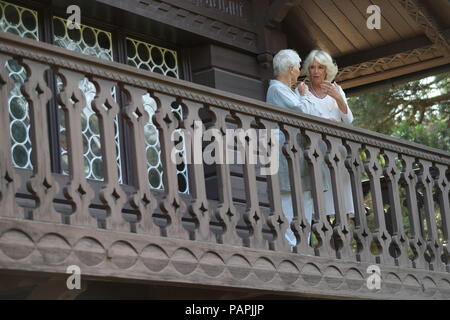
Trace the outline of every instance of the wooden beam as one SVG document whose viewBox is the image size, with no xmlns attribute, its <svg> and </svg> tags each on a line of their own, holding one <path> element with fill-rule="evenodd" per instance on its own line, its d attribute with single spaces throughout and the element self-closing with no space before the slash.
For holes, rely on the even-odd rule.
<svg viewBox="0 0 450 320">
<path fill-rule="evenodd" d="M 355 87 L 383 80 L 390 78 L 396 77 L 410 73 L 428 69 L 450 63 L 450 57 L 439 57 L 441 58 L 436 58 L 425 61 L 412 64 L 396 68 L 382 72 L 359 77 L 353 78 L 339 82 L 343 89 Z"/>
<path fill-rule="evenodd" d="M 368 61 L 385 57 L 423 47 L 427 46 L 431 44 L 429 38 L 424 35 L 420 35 L 412 38 L 396 42 L 387 44 L 376 48 L 372 48 L 368 50 L 357 52 L 336 58 L 339 67 L 345 67 L 362 63 Z M 448 42 L 450 39 L 450 29 L 442 30 L 442 34 Z"/>
<path fill-rule="evenodd" d="M 390 69 L 389 65 L 393 65 L 415 57 L 418 58 L 429 55 L 431 53 L 436 53 L 442 56 L 442 54 L 434 45 L 430 45 L 424 47 L 418 48 L 388 56 L 376 59 L 353 65 L 342 68 L 339 72 L 336 78 L 336 81 L 346 81 L 347 79 L 356 77 L 366 70 L 375 70 L 377 69 L 382 70 L 375 73 L 382 75 L 385 74 L 386 71 Z"/>
<path fill-rule="evenodd" d="M 289 12 L 293 7 L 298 5 L 302 0 L 274 0 L 272 4 L 269 7 L 266 16 L 266 25 L 274 27 L 278 24 L 282 22 Z"/>
<path fill-rule="evenodd" d="M 416 21 L 424 33 L 437 48 L 446 56 L 450 56 L 450 46 L 444 34 L 441 32 L 437 23 L 430 11 L 423 5 L 423 1 L 415 0 L 397 0 L 403 7 L 411 17 L 415 21 Z"/>
<path fill-rule="evenodd" d="M 450 64 L 446 64 L 430 68 L 409 73 L 392 78 L 386 79 L 380 81 L 374 82 L 369 83 L 358 86 L 348 87 L 345 92 L 346 96 L 350 97 L 386 88 L 401 85 L 408 82 L 415 81 L 438 74 L 450 72 Z"/>
<path fill-rule="evenodd" d="M 341 56 L 335 58 L 337 63 L 340 68 L 342 68 L 389 56 L 403 52 L 412 50 L 418 48 L 431 45 L 429 39 L 423 35 L 412 38 L 384 45 L 378 47 Z"/>
</svg>

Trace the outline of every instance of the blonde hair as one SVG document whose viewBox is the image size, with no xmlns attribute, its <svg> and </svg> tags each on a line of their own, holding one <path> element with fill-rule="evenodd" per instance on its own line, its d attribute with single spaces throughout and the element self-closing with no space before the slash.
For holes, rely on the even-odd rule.
<svg viewBox="0 0 450 320">
<path fill-rule="evenodd" d="M 280 51 L 274 56 L 273 60 L 273 64 L 274 76 L 276 77 L 280 75 L 286 74 L 289 70 L 289 67 L 295 67 L 300 65 L 301 61 L 301 59 L 296 51 L 291 49 L 285 49 Z"/>
<path fill-rule="evenodd" d="M 302 70 L 302 74 L 306 74 L 309 78 L 309 69 L 310 65 L 314 62 L 314 60 L 326 67 L 326 81 L 333 81 L 338 73 L 338 68 L 336 64 L 328 52 L 321 50 L 312 50 L 309 54 L 304 63 Z"/>
</svg>

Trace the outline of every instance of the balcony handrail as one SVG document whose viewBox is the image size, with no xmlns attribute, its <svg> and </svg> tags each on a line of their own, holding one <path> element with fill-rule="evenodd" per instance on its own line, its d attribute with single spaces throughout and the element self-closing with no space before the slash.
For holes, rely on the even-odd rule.
<svg viewBox="0 0 450 320">
<path fill-rule="evenodd" d="M 400 151 L 406 154 L 419 157 L 444 164 L 450 164 L 450 152 L 361 128 L 327 120 L 322 118 L 297 112 L 286 108 L 282 108 L 254 99 L 183 80 L 165 76 L 146 70 L 139 69 L 114 61 L 108 61 L 95 57 L 81 54 L 59 47 L 32 39 L 23 38 L 9 33 L 0 32 L 0 52 L 10 55 L 51 64 L 55 66 L 95 75 L 102 78 L 109 79 L 139 87 L 166 93 L 173 93 L 182 98 L 209 104 L 246 114 L 270 119 L 287 124 L 302 127 L 312 131 L 330 134 L 361 143 L 369 143 L 375 146 L 395 151 Z"/>
<path fill-rule="evenodd" d="M 5 64 L 10 58 L 16 59 L 32 73 L 20 88 L 31 106 L 33 161 L 33 175 L 25 177 L 26 189 L 36 200 L 28 215 L 16 201 L 22 175 L 12 167 L 7 104 L 0 111 L 0 146 L 5 149 L 0 152 L 0 216 L 12 217 L 26 216 L 31 220 L 59 223 L 63 217 L 53 206 L 56 196 L 64 198 L 73 211 L 64 217 L 75 225 L 95 227 L 99 224 L 89 210 L 102 211 L 98 220 L 107 221 L 106 229 L 129 233 L 131 224 L 135 225 L 138 233 L 231 245 L 355 261 L 450 272 L 450 252 L 446 245 L 450 236 L 450 215 L 447 196 L 449 185 L 447 173 L 450 162 L 450 153 L 367 130 L 292 111 L 249 98 L 161 75 L 122 64 L 84 55 L 48 44 L 0 32 L 0 61 Z M 181 123 L 189 131 L 203 109 L 208 109 L 215 126 L 224 132 L 227 117 L 232 116 L 241 127 L 249 128 L 255 120 L 266 128 L 280 127 L 287 137 L 283 152 L 288 161 L 294 215 L 292 224 L 288 224 L 282 210 L 278 175 L 267 176 L 270 209 L 264 211 L 260 206 L 255 166 L 247 162 L 242 165 L 246 207 L 238 209 L 234 202 L 229 164 L 217 164 L 216 173 L 220 182 L 219 200 L 213 203 L 207 199 L 203 164 L 189 164 L 193 187 L 188 204 L 178 193 L 178 183 L 175 164 L 171 162 L 170 155 L 174 145 L 170 135 L 177 127 L 171 108 L 174 102 L 185 104 L 188 114 Z M 98 90 L 91 106 L 99 118 L 105 179 L 94 189 L 84 176 L 80 119 L 83 98 L 76 82 L 87 75 Z M 54 93 L 66 114 L 66 124 L 73 120 L 73 126 L 68 126 L 69 157 L 72 161 L 70 177 L 58 183 L 58 175 L 52 172 L 49 158 L 47 103 Z M 161 161 L 164 172 L 164 191 L 157 195 L 149 187 L 145 160 L 143 127 L 149 120 L 142 104 L 142 96 L 149 92 L 158 104 L 152 119 L 157 124 L 161 146 Z M 331 173 L 333 198 L 340 199 L 339 180 L 342 170 L 347 169 L 351 176 L 356 228 L 351 232 L 341 201 L 335 201 L 335 221 L 331 225 L 324 213 L 322 166 L 325 161 Z M 136 172 L 132 190 L 127 190 L 118 181 L 114 135 L 114 119 L 120 113 L 129 126 L 133 154 L 129 157 Z M 303 194 L 299 163 L 303 155 L 311 173 L 315 211 L 313 223 L 307 221 L 303 208 Z M 374 210 L 375 227 L 370 228 L 365 216 L 361 183 L 363 169 L 368 174 Z M 405 185 L 412 236 L 407 238 L 403 224 L 398 183 Z M 45 82 L 44 73 L 49 67 L 65 78 L 62 91 L 52 93 Z M 380 179 L 385 178 L 388 189 L 392 226 L 387 230 Z M 417 205 L 416 186 L 423 185 L 425 197 L 425 218 L 428 228 L 426 238 L 422 230 L 423 218 Z M 440 194 L 443 239 L 439 239 L 433 199 L 434 186 Z M 128 104 L 121 109 L 111 94 L 111 88 L 118 85 L 128 96 Z M 290 227 L 300 241 L 291 248 L 285 240 L 285 231 Z M 123 217 L 124 206 L 129 206 L 136 219 L 130 222 Z M 311 232 L 319 238 L 319 245 L 312 247 L 306 239 Z M 303 151 L 296 138 L 300 134 L 308 139 L 309 145 Z M 6 101 L 9 95 L 4 85 L 0 83 L 0 98 Z M 366 150 L 367 161 L 363 162 L 358 154 L 361 148 Z M 408 261 L 407 248 L 413 248 L 417 255 Z M 337 150 L 343 143 L 349 153 L 345 157 Z M 320 151 L 320 142 L 328 141 L 327 153 Z M 381 167 L 377 159 L 379 153 L 385 157 L 386 165 Z M 187 215 L 194 223 L 188 229 L 184 224 Z M 350 247 L 353 238 L 358 242 L 355 254 Z M 395 164 L 398 159 L 404 160 L 403 172 Z M 3 82 L 11 84 L 12 80 L 2 71 Z M 419 172 L 414 171 L 415 162 L 423 166 Z M 91 206 L 93 200 L 103 205 L 95 208 Z M 380 250 L 371 254 L 372 243 Z M 160 226 L 155 223 L 154 218 L 164 220 Z M 265 238 L 268 228 L 273 238 Z M 437 169 L 437 175 L 430 174 L 433 168 Z M 216 233 L 215 226 L 223 228 Z"/>
</svg>

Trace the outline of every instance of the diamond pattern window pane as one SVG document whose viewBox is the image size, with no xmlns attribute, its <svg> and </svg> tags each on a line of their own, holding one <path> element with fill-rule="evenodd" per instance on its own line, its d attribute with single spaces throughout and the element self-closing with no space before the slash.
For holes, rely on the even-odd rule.
<svg viewBox="0 0 450 320">
<path fill-rule="evenodd" d="M 11 91 L 8 100 L 10 120 L 10 129 L 12 152 L 12 160 L 15 167 L 27 169 L 32 169 L 31 156 L 32 147 L 29 135 L 30 123 L 28 103 L 23 96 L 20 89 L 27 77 L 26 70 L 14 60 L 10 60 L 6 63 L 5 67 L 9 75 L 14 81 L 14 86 Z M 0 0 L 0 31 L 11 33 L 22 37 L 39 40 L 38 27 L 38 15 L 36 11 L 6 2 Z"/>
<path fill-rule="evenodd" d="M 142 69 L 177 78 L 179 77 L 177 55 L 176 51 L 160 47 L 127 37 L 127 64 Z M 161 152 L 158 131 L 152 120 L 152 116 L 156 110 L 156 102 L 147 93 L 143 98 L 144 107 L 150 116 L 149 122 L 144 126 L 145 143 L 147 158 L 148 177 L 151 188 L 156 189 L 163 189 L 163 170 L 161 162 Z M 180 140 L 176 142 L 177 146 L 181 146 L 176 151 L 180 159 L 184 160 L 181 164 L 177 165 L 177 175 L 180 193 L 189 193 L 188 177 L 185 153 L 184 137 L 181 130 L 177 130 L 176 135 Z M 183 119 L 183 111 L 181 105 L 173 109 L 175 116 L 179 119 Z"/>
<path fill-rule="evenodd" d="M 67 49 L 103 59 L 113 61 L 112 38 L 110 33 L 99 29 L 84 25 L 80 25 L 80 29 L 69 30 L 67 27 L 67 20 L 59 17 L 53 17 L 54 35 L 54 44 Z M 86 78 L 79 81 L 79 88 L 84 94 L 86 101 L 86 105 L 83 109 L 81 117 L 84 154 L 84 166 L 86 178 L 96 180 L 104 180 L 103 163 L 101 151 L 101 143 L 98 117 L 92 109 L 91 104 L 96 94 L 96 87 Z M 69 173 L 64 113 L 59 106 L 60 143 L 62 172 L 65 174 Z M 118 158 L 117 159 L 119 179 L 122 183 L 122 174 L 119 141 L 118 119 L 116 116 L 115 121 L 115 141 Z M 112 88 L 112 96 L 116 99 L 116 89 Z M 57 79 L 58 89 L 62 84 L 61 80 Z"/>
</svg>

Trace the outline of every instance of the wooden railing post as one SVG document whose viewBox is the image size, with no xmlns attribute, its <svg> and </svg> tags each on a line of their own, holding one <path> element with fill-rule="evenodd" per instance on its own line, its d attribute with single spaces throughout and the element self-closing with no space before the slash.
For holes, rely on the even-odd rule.
<svg viewBox="0 0 450 320">
<path fill-rule="evenodd" d="M 425 218 L 428 229 L 426 243 L 427 248 L 426 253 L 428 252 L 429 260 L 428 265 L 430 270 L 439 271 L 443 271 L 444 267 L 441 261 L 442 247 L 439 241 L 437 229 L 436 216 L 434 209 L 433 190 L 434 181 L 431 175 L 430 170 L 432 162 L 420 159 L 419 163 L 422 167 L 418 176 L 419 182 L 423 184 L 425 190 L 424 199 Z"/>
<path fill-rule="evenodd" d="M 392 220 L 392 241 L 391 246 L 393 246 L 394 250 L 398 250 L 397 255 L 394 259 L 397 265 L 407 265 L 407 258 L 408 260 L 407 251 L 408 247 L 407 238 L 404 231 L 399 192 L 399 187 L 400 173 L 395 161 L 396 161 L 398 154 L 387 150 L 383 150 L 382 155 L 384 156 L 386 164 L 383 169 L 383 173 L 386 180 L 389 194 L 390 214 L 389 218 Z"/>
<path fill-rule="evenodd" d="M 311 227 L 313 232 L 317 236 L 320 243 L 318 247 L 315 249 L 316 255 L 327 257 L 333 257 L 334 253 L 330 243 L 333 231 L 331 226 L 326 217 L 324 203 L 322 166 L 324 159 L 323 151 L 321 150 L 320 145 L 322 142 L 321 134 L 313 132 L 308 130 L 304 130 L 304 134 L 309 141 L 309 143 L 304 152 L 311 174 L 312 192 L 314 207 L 313 222 Z"/>
<path fill-rule="evenodd" d="M 30 118 L 31 122 L 30 131 L 30 136 L 32 144 L 32 154 L 33 174 L 32 178 L 28 181 L 27 187 L 36 199 L 36 208 L 32 210 L 34 220 L 61 223 L 62 219 L 61 215 L 57 213 L 53 205 L 53 200 L 59 189 L 59 185 L 54 178 L 51 171 L 50 150 L 48 135 L 48 127 L 47 104 L 52 94 L 45 81 L 44 72 L 49 69 L 49 66 L 32 60 L 24 59 L 21 61 L 27 71 L 28 78 L 22 87 L 22 93 L 29 104 Z"/>
<path fill-rule="evenodd" d="M 12 156 L 10 130 L 9 99 L 9 95 L 14 83 L 12 79 L 7 74 L 5 66 L 10 57 L 1 53 L 0 54 L 0 216 L 9 217 L 24 218 L 23 209 L 18 206 L 16 202 L 15 195 L 21 184 L 21 179 L 16 173 L 12 163 Z"/>
<path fill-rule="evenodd" d="M 450 272 L 450 206 L 449 202 L 450 182 L 447 178 L 446 171 L 450 169 L 446 166 L 441 164 L 436 164 L 437 169 L 439 170 L 439 174 L 435 180 L 435 186 L 437 187 L 439 194 L 438 193 L 439 204 L 442 222 L 442 226 L 443 240 L 444 244 L 443 249 L 445 268 L 447 272 Z"/>
<path fill-rule="evenodd" d="M 186 132 L 187 136 L 189 136 L 187 150 L 188 167 L 190 187 L 192 194 L 192 199 L 188 211 L 192 218 L 198 222 L 198 227 L 195 228 L 194 234 L 191 238 L 198 241 L 212 241 L 212 234 L 210 228 L 211 214 L 210 209 L 206 195 L 205 177 L 203 164 L 202 147 L 202 137 L 200 134 L 204 132 L 204 126 L 200 118 L 199 113 L 203 106 L 202 104 L 185 99 L 183 103 L 187 105 L 185 118 L 182 122 L 181 126 Z"/>
<path fill-rule="evenodd" d="M 214 126 L 208 129 L 214 134 L 215 140 L 216 155 L 221 152 L 222 158 L 220 163 L 216 163 L 219 189 L 218 191 L 219 203 L 215 211 L 215 217 L 221 226 L 223 231 L 221 234 L 217 234 L 218 243 L 234 245 L 242 245 L 242 240 L 237 233 L 237 225 L 239 218 L 239 214 L 233 202 L 232 194 L 230 170 L 230 166 L 226 164 L 223 158 L 226 154 L 227 150 L 224 141 L 227 127 L 226 124 L 225 119 L 228 112 L 213 106 L 207 106 L 213 116 Z"/>
<path fill-rule="evenodd" d="M 266 130 L 266 140 L 263 140 L 265 145 L 259 147 L 260 155 L 265 159 L 264 164 L 269 166 L 264 166 L 265 169 L 270 170 L 272 174 L 267 174 L 268 195 L 270 207 L 270 213 L 266 220 L 267 220 L 267 224 L 273 236 L 273 240 L 269 242 L 269 249 L 277 251 L 292 251 L 286 240 L 285 235 L 288 228 L 290 228 L 288 221 L 282 210 L 281 197 L 280 198 L 279 171 L 280 154 L 279 137 L 280 133 L 277 122 L 261 119 L 257 119 L 258 123 Z M 274 141 L 272 133 L 276 132 L 275 138 L 279 141 Z M 273 172 L 273 165 L 277 165 L 277 170 Z M 278 157 L 276 160 L 273 156 L 274 152 Z M 295 212 L 293 220 L 297 221 Z M 272 162 L 274 159 L 275 163 Z"/>
<path fill-rule="evenodd" d="M 137 225 L 137 233 L 150 234 L 158 235 L 160 230 L 155 230 L 156 227 L 153 221 L 152 215 L 157 205 L 157 201 L 151 192 L 147 175 L 147 163 L 145 151 L 144 132 L 144 126 L 148 122 L 150 117 L 143 104 L 143 97 L 146 93 L 145 90 L 130 86 L 121 84 L 121 88 L 127 95 L 127 105 L 122 115 L 131 128 L 131 140 L 132 146 L 131 150 L 132 154 L 131 159 L 132 165 L 134 169 L 134 178 L 133 180 L 136 190 L 130 197 L 129 202 L 132 208 L 138 210 Z"/>
<path fill-rule="evenodd" d="M 162 231 L 169 237 L 189 239 L 189 234 L 182 224 L 182 218 L 187 209 L 186 205 L 179 195 L 179 190 L 176 172 L 176 163 L 172 160 L 171 155 L 175 147 L 174 141 L 171 140 L 172 134 L 177 128 L 177 120 L 172 111 L 172 105 L 176 100 L 176 98 L 162 93 L 152 93 L 151 95 L 157 103 L 157 109 L 153 117 L 155 124 L 159 131 L 161 146 L 161 161 L 163 165 L 164 173 L 163 172 L 164 190 L 165 194 L 164 199 L 159 206 L 164 215 L 168 219 L 167 224 Z"/>
<path fill-rule="evenodd" d="M 335 246 L 336 253 L 336 257 L 340 259 L 355 259 L 351 247 L 352 234 L 347 221 L 347 212 L 344 212 L 344 207 L 342 193 L 346 190 L 343 189 L 342 180 L 345 168 L 344 165 L 344 160 L 339 149 L 340 146 L 343 147 L 342 143 L 342 139 L 326 135 L 325 140 L 328 146 L 325 161 L 330 169 L 331 183 L 334 202 L 335 220 L 333 227 L 333 242 Z"/>
<path fill-rule="evenodd" d="M 68 201 L 73 203 L 74 208 L 71 217 L 71 224 L 85 226 L 97 226 L 97 221 L 89 214 L 89 205 L 95 196 L 94 191 L 88 183 L 85 177 L 84 168 L 83 145 L 82 138 L 81 115 L 82 111 L 86 104 L 84 95 L 78 87 L 79 81 L 83 79 L 84 75 L 61 67 L 54 72 L 59 75 L 63 83 L 63 87 L 57 96 L 58 102 L 65 114 L 65 126 L 67 134 L 67 150 L 69 158 L 69 164 L 70 180 L 63 190 L 64 195 Z"/>
<path fill-rule="evenodd" d="M 106 207 L 107 214 L 108 218 L 106 219 L 107 229 L 111 229 L 117 231 L 130 231 L 130 226 L 125 220 L 122 214 L 122 210 L 127 198 L 119 183 L 119 177 L 117 163 L 117 154 L 116 150 L 114 120 L 119 112 L 119 107 L 116 101 L 112 96 L 111 91 L 117 83 L 109 80 L 93 77 L 91 80 L 94 84 L 96 88 L 96 95 L 92 103 L 92 108 L 96 113 L 99 119 L 103 168 L 104 174 L 104 185 L 100 192 L 100 200 Z"/>
<path fill-rule="evenodd" d="M 344 143 L 347 149 L 348 153 L 345 164 L 349 172 L 353 199 L 353 205 L 355 212 L 355 228 L 353 235 L 357 243 L 356 254 L 356 261 L 372 263 L 376 261 L 370 250 L 370 245 L 372 240 L 372 236 L 368 226 L 364 203 L 364 198 L 362 184 L 364 166 L 359 154 L 361 148 L 361 144 L 346 140 Z"/>
<path fill-rule="evenodd" d="M 379 149 L 371 146 L 365 146 L 366 153 L 368 158 L 368 161 L 364 163 L 365 170 L 369 177 L 370 181 L 370 185 L 375 222 L 375 230 L 371 235 L 381 253 L 376 256 L 376 263 L 381 264 L 393 265 L 394 261 L 389 252 L 389 246 L 391 241 L 391 237 L 386 228 L 381 187 L 380 181 L 382 173 L 382 168 L 377 158 Z"/>
<path fill-rule="evenodd" d="M 293 213 L 293 219 L 291 222 L 290 227 L 295 236 L 296 236 L 297 242 L 292 251 L 302 254 L 307 254 L 314 255 L 315 253 L 313 248 L 309 245 L 309 241 L 312 229 L 311 226 L 311 222 L 306 218 L 305 211 L 301 174 L 300 161 L 302 150 L 297 141 L 298 136 L 301 132 L 298 128 L 291 126 L 282 124 L 281 128 L 286 138 L 282 151 L 287 158 L 292 199 Z"/>
<path fill-rule="evenodd" d="M 244 221 L 250 230 L 250 234 L 248 239 L 245 239 L 249 247 L 260 249 L 268 249 L 267 242 L 263 237 L 263 227 L 266 223 L 265 218 L 261 213 L 259 205 L 255 167 L 255 163 L 257 159 L 257 152 L 256 148 L 258 143 L 256 131 L 251 128 L 251 124 L 255 117 L 239 113 L 234 113 L 233 116 L 238 123 L 238 129 L 236 129 L 237 134 L 237 152 L 244 152 L 244 162 L 243 166 L 244 180 L 246 199 L 247 200 L 245 212 L 243 216 Z M 228 136 L 227 138 L 227 142 L 231 142 Z"/>
<path fill-rule="evenodd" d="M 420 224 L 416 189 L 417 177 L 413 169 L 415 158 L 401 154 L 400 157 L 403 163 L 403 171 L 401 174 L 400 183 L 405 187 L 406 193 L 406 201 L 408 212 L 411 236 L 409 240 L 409 245 L 414 255 L 413 259 L 411 259 L 411 266 L 415 268 L 425 268 L 425 263 L 424 254 L 426 249 L 425 242 L 423 238 Z"/>
</svg>

